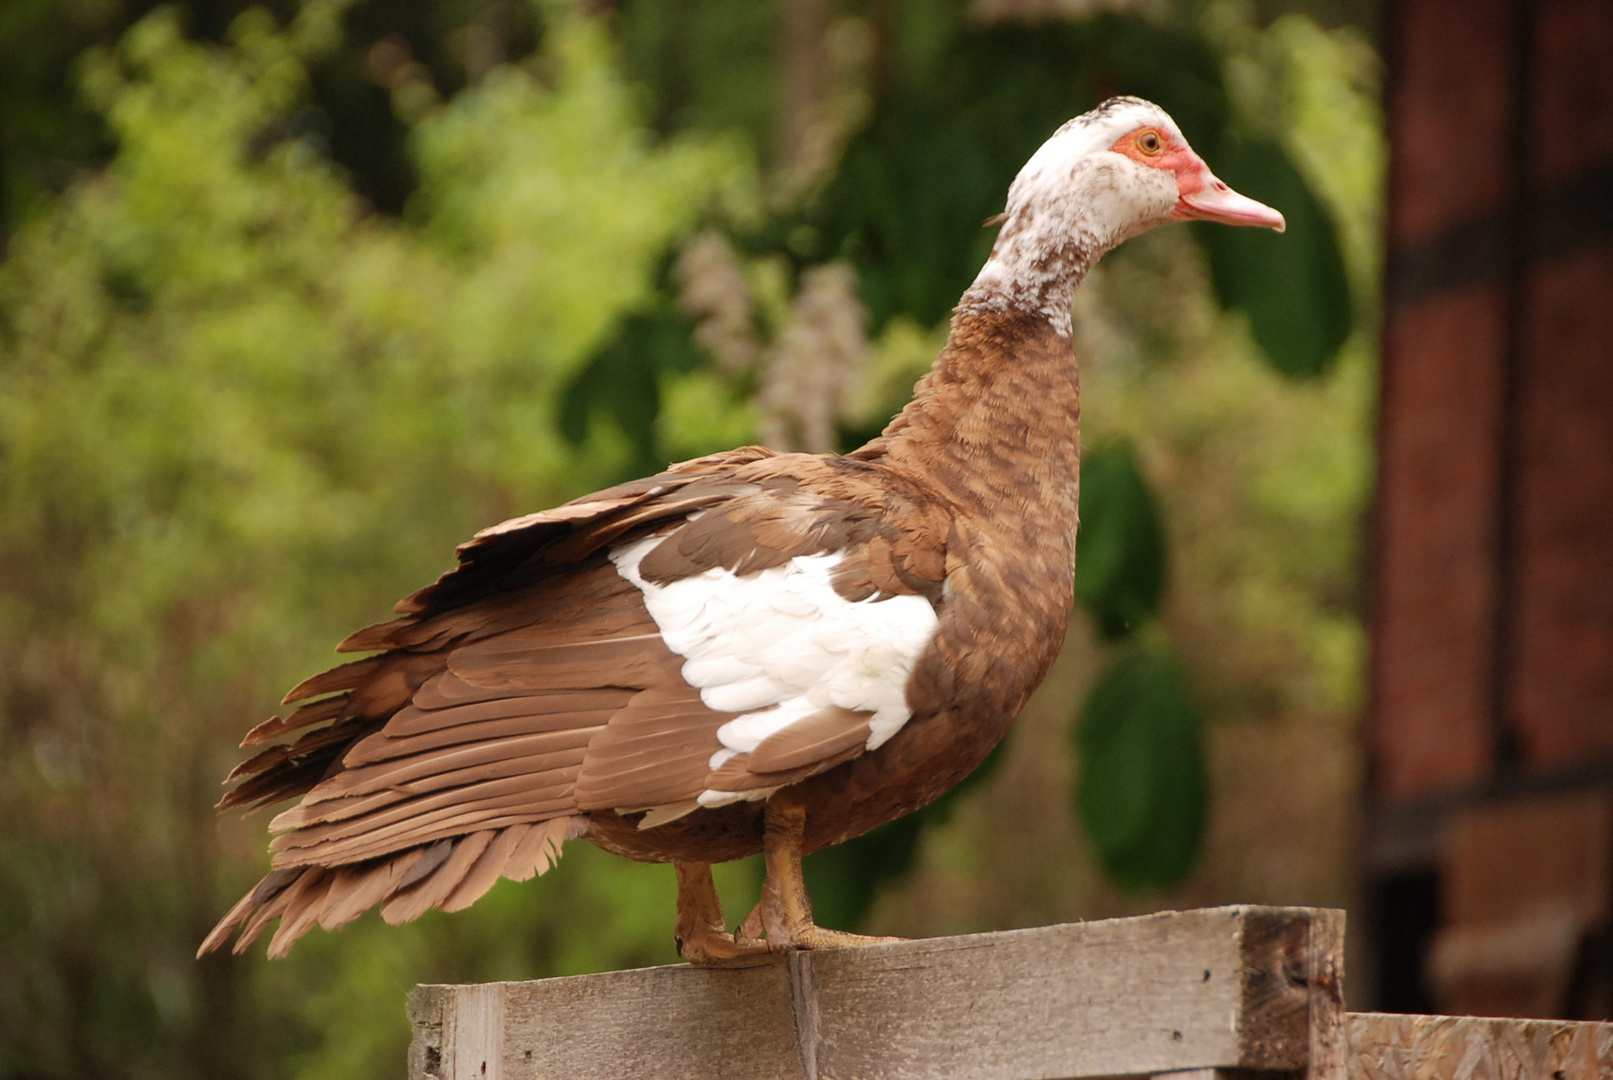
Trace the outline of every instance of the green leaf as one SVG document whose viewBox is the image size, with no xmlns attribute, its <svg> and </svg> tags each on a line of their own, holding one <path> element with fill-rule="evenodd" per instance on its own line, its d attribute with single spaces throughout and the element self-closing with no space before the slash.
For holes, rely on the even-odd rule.
<svg viewBox="0 0 1613 1080">
<path fill-rule="evenodd" d="M 1192 868 L 1200 848 L 1207 802 L 1207 787 L 1200 738 L 1201 722 L 1190 698 L 1181 668 L 1169 646 L 1136 646 L 1121 654 L 1093 688 L 1072 734 L 1080 757 L 1073 806 L 1091 838 L 1104 871 L 1120 886 L 1135 890 L 1166 887 L 1180 880 Z"/>
<path fill-rule="evenodd" d="M 1156 613 L 1165 579 L 1165 548 L 1159 506 L 1136 465 L 1132 451 L 1122 444 L 1086 451 L 1081 467 L 1080 513 L 1075 584 L 1075 597 L 1090 611 L 1106 638 L 1122 637 Z"/>
<path fill-rule="evenodd" d="M 618 426 L 634 448 L 634 456 L 623 472 L 627 477 L 663 469 L 667 463 L 657 444 L 656 421 L 661 406 L 660 381 L 662 374 L 688 372 L 705 361 L 693 340 L 689 321 L 677 311 L 670 297 L 658 296 L 648 309 L 624 318 L 615 336 L 591 357 L 561 394 L 558 423 L 561 432 L 572 445 L 584 444 L 593 421 L 603 417 Z"/>
<path fill-rule="evenodd" d="M 1290 377 L 1307 378 L 1326 373 L 1350 333 L 1353 307 L 1336 227 L 1282 147 L 1272 140 L 1229 132 L 1220 141 L 1213 159 L 1216 174 L 1234 189 L 1280 210 L 1288 221 L 1285 233 L 1196 222 L 1195 235 L 1208 256 L 1215 290 L 1223 306 L 1238 308 L 1248 313 L 1252 335 L 1274 367 Z"/>
</svg>

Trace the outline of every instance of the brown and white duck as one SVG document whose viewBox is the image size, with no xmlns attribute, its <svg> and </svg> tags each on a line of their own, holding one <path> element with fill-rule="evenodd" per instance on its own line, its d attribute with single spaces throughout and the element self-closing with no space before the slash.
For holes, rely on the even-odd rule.
<svg viewBox="0 0 1613 1080">
<path fill-rule="evenodd" d="M 1058 128 L 1013 181 L 992 255 L 956 308 L 949 340 L 908 405 L 876 439 L 847 456 L 780 454 L 755 446 L 707 457 L 485 530 L 459 549 L 459 566 L 397 605 L 401 617 L 354 633 L 338 650 L 375 654 L 308 679 L 284 699 L 305 704 L 252 730 L 242 745 L 264 744 L 299 729 L 302 737 L 266 749 L 234 770 L 223 808 L 300 800 L 273 820 L 273 870 L 222 919 L 200 948 L 209 952 L 239 928 L 238 953 L 278 916 L 269 955 L 280 956 L 316 923 L 332 930 L 378 904 L 390 924 L 472 904 L 502 876 L 522 881 L 555 865 L 564 842 L 579 837 L 630 859 L 675 863 L 679 888 L 676 936 L 694 964 L 721 964 L 780 949 L 832 947 L 871 940 L 815 926 L 801 873 L 802 854 L 852 838 L 934 800 L 982 762 L 1044 675 L 1060 646 L 1071 610 L 1079 463 L 1079 389 L 1070 329 L 1073 291 L 1104 251 L 1153 227 L 1188 218 L 1283 229 L 1281 214 L 1221 184 L 1157 105 L 1117 97 Z M 764 852 L 767 875 L 758 907 L 731 935 L 713 889 L 710 864 Z"/>
</svg>

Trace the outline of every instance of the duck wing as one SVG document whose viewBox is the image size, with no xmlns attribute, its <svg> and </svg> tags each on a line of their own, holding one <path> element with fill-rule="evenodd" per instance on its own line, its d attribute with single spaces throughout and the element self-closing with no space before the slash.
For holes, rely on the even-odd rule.
<svg viewBox="0 0 1613 1080">
<path fill-rule="evenodd" d="M 935 632 L 949 516 L 861 462 L 748 449 L 695 462 L 491 528 L 460 548 L 460 566 L 398 604 L 400 618 L 359 631 L 339 648 L 379 653 L 304 681 L 286 699 L 306 704 L 253 730 L 248 746 L 307 728 L 297 741 L 269 748 L 238 768 L 223 807 L 301 800 L 273 821 L 275 870 L 223 920 L 204 949 L 244 923 L 241 947 L 277 913 L 284 918 L 270 953 L 279 954 L 316 922 L 335 926 L 379 902 L 388 921 L 403 922 L 432 907 L 467 907 L 501 876 L 528 877 L 552 865 L 564 840 L 587 830 L 590 811 L 644 812 L 639 828 L 652 828 L 703 808 L 756 799 L 877 747 L 908 720 L 907 678 Z"/>
</svg>

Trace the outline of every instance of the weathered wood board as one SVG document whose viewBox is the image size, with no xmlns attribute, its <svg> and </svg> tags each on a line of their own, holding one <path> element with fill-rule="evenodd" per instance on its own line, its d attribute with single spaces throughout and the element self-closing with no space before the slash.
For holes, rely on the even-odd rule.
<svg viewBox="0 0 1613 1080">
<path fill-rule="evenodd" d="M 779 964 L 713 973 L 681 965 L 539 981 L 416 987 L 410 1004 L 414 1035 L 410 1053 L 410 1077 L 422 1080 L 482 1080 L 693 1077 L 801 1080 L 787 965 Z"/>
<path fill-rule="evenodd" d="M 1605 1080 L 1613 1076 L 1613 1024 L 1603 1023 L 1370 1013 L 1349 1013 L 1346 1018 L 1349 1080 Z"/>
<path fill-rule="evenodd" d="M 1239 906 L 795 955 L 741 970 L 699 970 L 682 965 L 531 982 L 417 988 L 410 1008 L 416 1032 L 409 1065 L 414 1080 L 580 1080 L 584 1078 L 741 1078 L 745 1080 L 971 1080 L 1041 1080 L 1219 1069 L 1306 1070 L 1317 1080 L 1343 1080 L 1342 911 Z"/>
</svg>

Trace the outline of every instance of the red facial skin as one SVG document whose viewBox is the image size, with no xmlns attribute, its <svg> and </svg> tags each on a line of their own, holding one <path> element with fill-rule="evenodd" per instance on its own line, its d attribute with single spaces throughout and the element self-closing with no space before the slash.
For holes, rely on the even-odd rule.
<svg viewBox="0 0 1613 1080">
<path fill-rule="evenodd" d="M 1148 167 L 1173 172 L 1180 196 L 1172 215 L 1181 219 L 1211 220 L 1230 225 L 1266 227 L 1281 232 L 1285 230 L 1285 221 L 1279 212 L 1257 201 L 1238 194 L 1213 175 L 1206 163 L 1183 142 L 1161 129 L 1149 126 L 1134 130 L 1115 142 L 1110 149 Z"/>
</svg>

